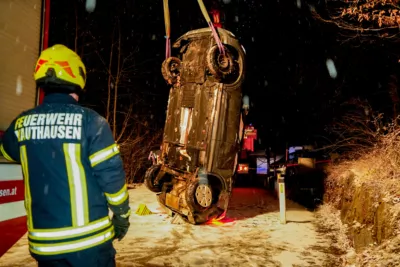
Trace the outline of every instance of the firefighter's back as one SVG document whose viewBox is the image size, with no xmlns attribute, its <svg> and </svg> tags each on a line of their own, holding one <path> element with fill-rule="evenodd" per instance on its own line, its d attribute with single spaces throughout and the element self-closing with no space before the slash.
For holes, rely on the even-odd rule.
<svg viewBox="0 0 400 267">
<path fill-rule="evenodd" d="M 113 228 L 108 217 L 107 201 L 99 185 L 91 171 L 90 152 L 88 148 L 92 137 L 102 133 L 93 133 L 93 127 L 87 127 L 95 121 L 104 119 L 95 112 L 73 103 L 73 98 L 55 94 L 46 97 L 43 104 L 22 114 L 15 122 L 15 131 L 18 137 L 20 146 L 21 164 L 24 171 L 26 204 L 31 252 L 38 255 L 56 255 L 63 251 L 68 252 L 81 249 L 98 243 L 97 239 L 107 242 L 112 239 Z M 56 242 L 71 244 L 71 248 L 49 249 L 48 244 Z M 88 242 L 79 247 L 82 240 L 88 240 Z"/>
<path fill-rule="evenodd" d="M 25 207 L 27 212 L 29 249 L 32 255 L 38 262 L 40 266 L 106 267 L 115 266 L 115 250 L 112 244 L 114 238 L 120 240 L 126 235 L 130 225 L 129 218 L 131 211 L 129 205 L 129 195 L 125 181 L 125 172 L 119 150 L 107 121 L 97 113 L 78 104 L 79 96 L 83 93 L 86 82 L 86 69 L 80 57 L 74 51 L 63 45 L 57 44 L 42 51 L 35 67 L 34 76 L 37 85 L 45 94 L 44 102 L 38 107 L 24 112 L 13 121 L 4 134 L 0 150 L 7 160 L 22 164 L 25 189 Z M 109 218 L 108 209 L 112 210 L 113 216 Z"/>
</svg>

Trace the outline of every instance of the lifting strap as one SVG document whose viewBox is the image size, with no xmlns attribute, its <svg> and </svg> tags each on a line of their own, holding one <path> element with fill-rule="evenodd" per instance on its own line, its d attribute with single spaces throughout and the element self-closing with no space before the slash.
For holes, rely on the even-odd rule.
<svg viewBox="0 0 400 267">
<path fill-rule="evenodd" d="M 212 32 L 214 38 L 221 54 L 225 55 L 225 50 L 223 45 L 215 28 L 210 18 L 206 8 L 203 2 L 203 0 L 198 0 L 198 4 L 199 4 L 201 10 L 204 17 Z"/>
<path fill-rule="evenodd" d="M 171 32 L 169 7 L 168 2 L 168 0 L 163 0 L 164 17 L 166 36 L 165 35 L 166 41 L 166 58 L 169 58 L 171 55 L 171 45 L 170 36 Z M 198 0 L 198 3 L 200 7 L 202 13 L 204 17 L 212 32 L 214 38 L 219 49 L 219 52 L 223 55 L 225 55 L 225 51 L 224 47 L 214 26 L 203 2 L 203 0 Z"/>
<path fill-rule="evenodd" d="M 166 37 L 166 50 L 165 55 L 166 53 L 166 59 L 170 57 L 171 55 L 171 50 L 170 31 L 170 16 L 169 9 L 168 0 L 163 0 L 164 16 L 165 28 L 166 34 L 165 39 Z"/>
</svg>

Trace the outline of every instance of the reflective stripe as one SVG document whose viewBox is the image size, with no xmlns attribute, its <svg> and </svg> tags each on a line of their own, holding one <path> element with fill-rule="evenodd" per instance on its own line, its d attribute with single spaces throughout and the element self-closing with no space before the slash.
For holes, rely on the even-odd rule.
<svg viewBox="0 0 400 267">
<path fill-rule="evenodd" d="M 123 218 L 128 218 L 131 214 L 131 210 L 130 210 L 125 214 L 119 215 Z"/>
<path fill-rule="evenodd" d="M 93 167 L 102 162 L 103 162 L 108 159 L 119 153 L 119 150 L 117 144 L 113 144 L 93 154 L 89 157 L 91 164 L 92 168 Z"/>
<path fill-rule="evenodd" d="M 71 212 L 72 222 L 73 226 L 82 226 L 87 225 L 89 221 L 88 216 L 88 206 L 87 189 L 85 172 L 81 160 L 81 153 L 80 155 L 81 148 L 80 144 L 68 143 L 63 145 L 63 149 L 64 151 L 67 168 L 67 172 L 70 192 L 71 208 Z"/>
<path fill-rule="evenodd" d="M 113 194 L 105 193 L 107 199 L 109 204 L 114 205 L 119 205 L 125 201 L 128 197 L 129 196 L 128 193 L 127 188 L 125 183 L 124 185 L 121 190 L 120 190 L 116 193 Z"/>
<path fill-rule="evenodd" d="M 6 160 L 13 162 L 14 162 L 16 161 L 12 159 L 6 152 L 2 144 L 0 146 L 0 150 Z"/>
<path fill-rule="evenodd" d="M 20 157 L 21 163 L 24 179 L 24 183 L 25 203 L 25 207 L 27 215 L 27 222 L 28 230 L 32 230 L 33 228 L 32 214 L 31 207 L 32 202 L 31 198 L 30 185 L 29 173 L 28 162 L 26 147 L 27 146 L 23 145 L 20 148 Z"/>
<path fill-rule="evenodd" d="M 114 237 L 114 228 L 112 227 L 98 234 L 88 238 L 67 242 L 60 243 L 56 244 L 42 244 L 33 242 L 29 242 L 30 247 L 30 251 L 35 254 L 42 255 L 52 255 L 64 253 L 74 252 L 93 247 L 101 244 L 106 242 Z"/>
<path fill-rule="evenodd" d="M 33 239 L 42 240 L 47 240 L 62 239 L 71 238 L 87 234 L 89 234 L 102 229 L 102 228 L 106 228 L 110 226 L 111 222 L 108 216 L 107 217 L 100 219 L 82 227 L 74 228 L 70 228 L 62 230 L 63 229 L 52 229 L 40 230 L 36 229 L 33 231 L 29 232 L 29 238 Z"/>
</svg>

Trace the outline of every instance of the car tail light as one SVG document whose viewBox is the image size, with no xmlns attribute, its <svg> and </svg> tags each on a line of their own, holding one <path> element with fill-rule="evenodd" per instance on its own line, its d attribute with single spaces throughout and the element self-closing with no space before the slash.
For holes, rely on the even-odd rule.
<svg viewBox="0 0 400 267">
<path fill-rule="evenodd" d="M 248 164 L 239 164 L 238 167 L 237 172 L 240 173 L 248 173 L 249 169 L 249 168 Z"/>
</svg>

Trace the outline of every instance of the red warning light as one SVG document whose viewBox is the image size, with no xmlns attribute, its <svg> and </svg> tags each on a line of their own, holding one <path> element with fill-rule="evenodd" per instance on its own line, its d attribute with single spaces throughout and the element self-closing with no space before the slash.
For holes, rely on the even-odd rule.
<svg viewBox="0 0 400 267">
<path fill-rule="evenodd" d="M 249 169 L 249 168 L 248 164 L 239 164 L 238 167 L 238 173 L 248 173 Z"/>
<path fill-rule="evenodd" d="M 226 218 L 226 210 L 222 215 L 217 218 L 212 219 L 207 222 L 206 224 L 209 225 L 218 225 L 216 226 L 223 225 L 229 223 L 235 222 L 234 221 L 234 219 Z"/>
</svg>

